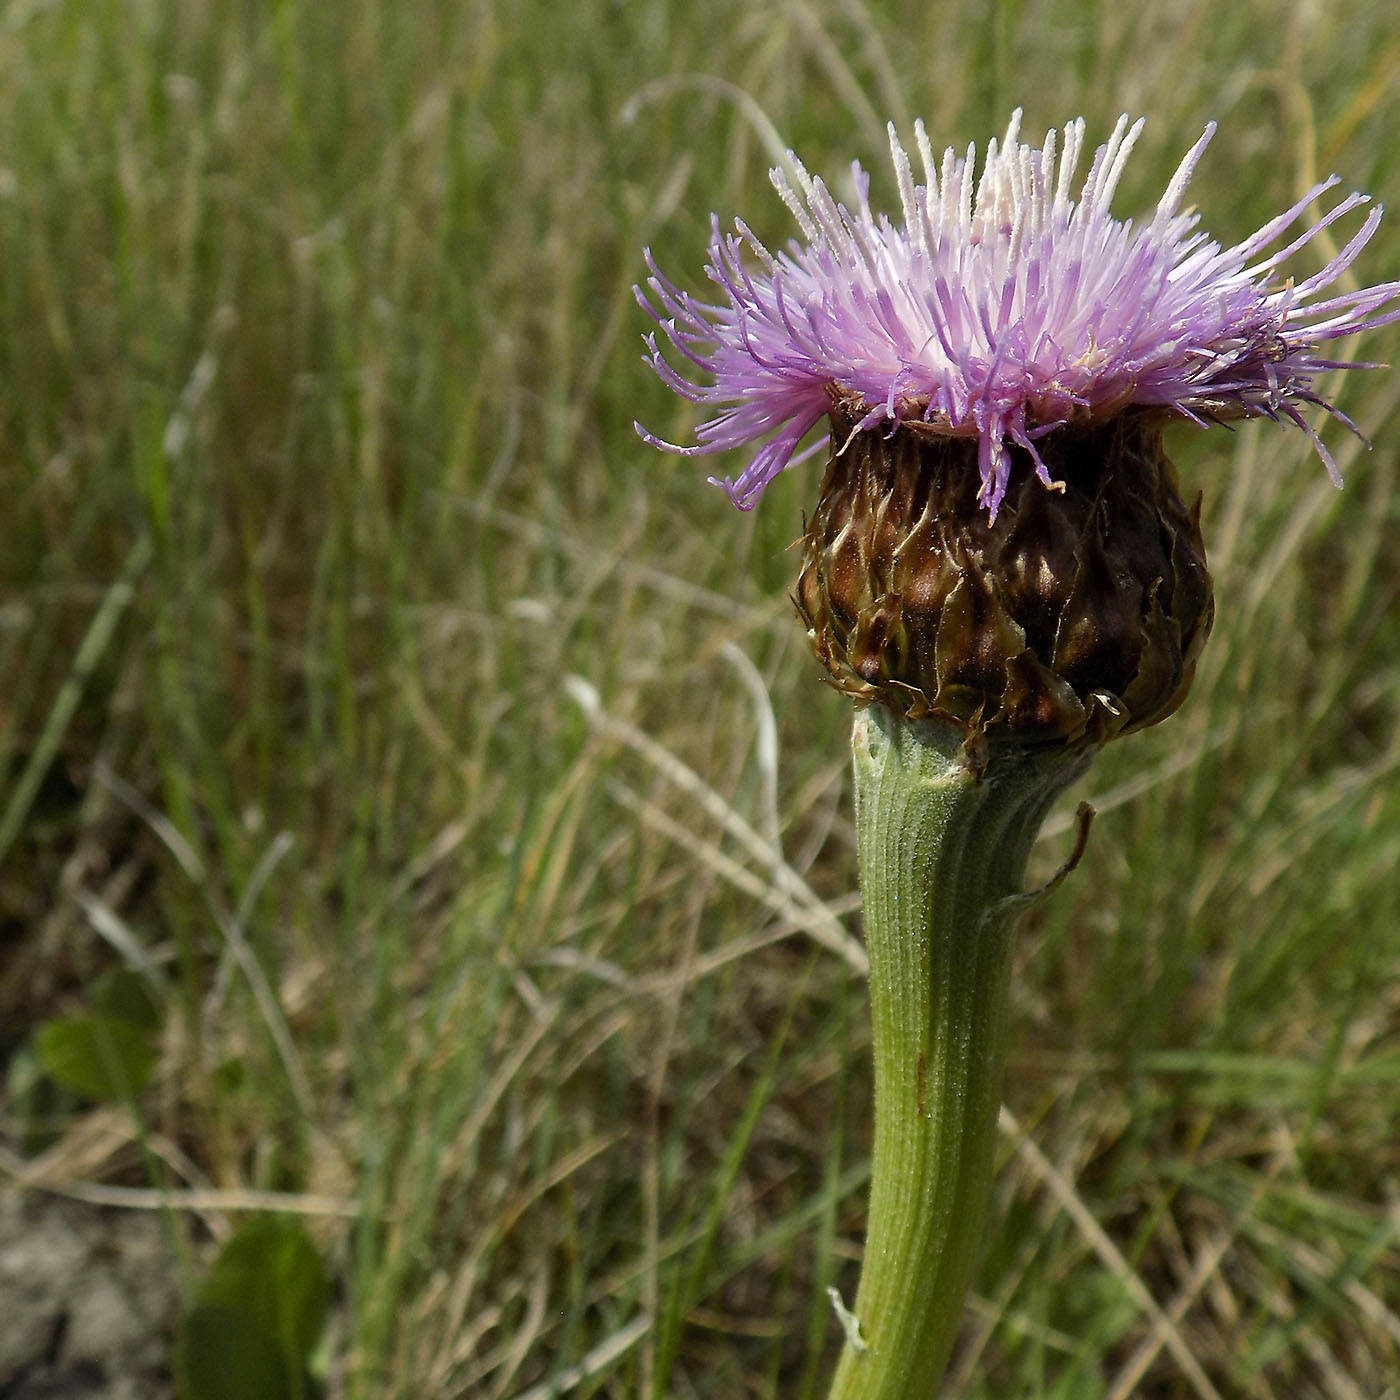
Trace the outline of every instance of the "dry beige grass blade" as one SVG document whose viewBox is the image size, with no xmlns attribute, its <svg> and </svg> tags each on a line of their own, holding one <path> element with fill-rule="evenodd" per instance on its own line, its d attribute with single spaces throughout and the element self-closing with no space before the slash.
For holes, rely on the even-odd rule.
<svg viewBox="0 0 1400 1400">
<path fill-rule="evenodd" d="M 626 985 L 634 992 L 651 994 L 691 984 L 714 973 L 730 963 L 748 956 L 800 932 L 811 936 L 810 919 L 800 908 L 792 917 L 783 917 L 772 927 L 748 938 L 729 941 L 710 953 L 679 963 L 661 971 L 637 977 Z M 852 895 L 846 903 L 828 905 L 833 912 L 860 909 L 859 896 Z M 742 886 L 747 894 L 762 888 L 761 882 Z M 851 963 L 852 970 L 863 977 L 869 969 Z M 740 866 L 741 874 L 748 880 L 757 880 Z M 673 824 L 668 836 L 679 830 Z"/>
<path fill-rule="evenodd" d="M 1164 1313 L 1140 1277 L 1098 1223 L 1073 1186 L 1025 1133 L 1009 1110 L 1003 1105 L 999 1118 L 999 1127 L 1015 1144 L 1015 1148 L 1037 1179 L 1045 1185 L 1064 1208 L 1096 1255 L 1114 1275 L 1139 1308 L 1162 1334 L 1163 1344 L 1200 1400 L 1222 1400 L 1220 1394 L 1206 1375 L 1175 1322 Z"/>
<path fill-rule="evenodd" d="M 1148 1335 L 1115 1378 L 1105 1400 L 1131 1400 L 1137 1385 L 1168 1340 L 1169 1328 L 1177 1328 L 1191 1306 L 1213 1278 L 1244 1225 L 1264 1198 L 1279 1172 L 1290 1158 L 1288 1152 L 1278 1152 L 1268 1170 L 1262 1175 L 1246 1203 L 1225 1226 L 1218 1230 L 1207 1248 L 1201 1251 L 1183 1287 L 1167 1308 L 1162 1318 L 1154 1321 Z"/>
<path fill-rule="evenodd" d="M 878 84 L 881 109 L 903 131 L 912 127 L 912 120 L 901 81 L 881 33 L 881 28 L 863 0 L 838 0 L 837 7 L 841 10 L 865 57 L 866 62 Z"/>
<path fill-rule="evenodd" d="M 1287 1236 L 1277 1227 L 1256 1219 L 1251 1222 L 1251 1232 L 1260 1239 L 1291 1254 L 1301 1268 L 1321 1281 L 1334 1277 L 1338 1267 L 1338 1260 L 1329 1260 L 1323 1252 L 1299 1239 Z M 1356 1278 L 1350 1278 L 1342 1286 L 1342 1291 L 1357 1310 L 1388 1336 L 1395 1345 L 1400 1346 L 1400 1317 L 1385 1304 L 1379 1296 Z M 1400 1233 L 1400 1218 L 1396 1218 L 1394 1227 Z"/>
<path fill-rule="evenodd" d="M 1220 727 L 1174 751 L 1163 761 L 1099 793 L 1092 793 L 1086 799 L 1097 814 L 1101 815 L 1132 802 L 1146 793 L 1189 770 L 1211 752 L 1222 747 L 1234 737 L 1235 729 Z M 1043 825 L 1036 838 L 1037 843 L 1052 840 L 1074 828 L 1078 819 L 1075 812 L 1066 809 L 1052 814 Z"/>
<path fill-rule="evenodd" d="M 702 858 L 730 880 L 798 924 L 863 975 L 868 966 L 863 948 L 841 925 L 838 919 L 778 850 L 702 778 L 662 745 L 634 726 L 606 712 L 594 687 L 578 676 L 565 677 L 565 688 L 598 731 L 619 741 L 645 759 L 663 778 L 689 795 L 757 861 L 773 869 L 778 885 L 770 886 L 733 860 L 711 847 L 703 847 Z M 692 834 L 647 803 L 648 819 L 700 853 Z M 630 793 L 619 800 L 630 805 L 631 792 L 620 784 L 609 791 Z"/>
<path fill-rule="evenodd" d="M 660 595 L 746 628 L 764 627 L 774 623 L 783 611 L 776 607 L 758 608 L 745 606 L 733 597 L 701 586 L 652 565 L 616 558 L 611 553 L 572 535 L 547 527 L 536 521 L 484 502 L 455 500 L 451 503 L 476 520 L 529 544 L 556 548 L 574 560 L 586 563 L 603 563 L 625 580 L 638 583 Z"/>
<path fill-rule="evenodd" d="M 349 1199 L 320 1195 L 244 1189 L 180 1188 L 163 1189 L 114 1186 L 91 1181 L 61 1178 L 39 1160 L 26 1161 L 6 1148 L 0 1146 L 0 1169 L 10 1175 L 18 1188 L 39 1190 L 91 1204 L 147 1211 L 174 1210 L 204 1214 L 211 1213 L 273 1212 L 285 1214 L 355 1218 L 361 1211 L 358 1203 Z"/>
<path fill-rule="evenodd" d="M 944 1383 L 951 1394 L 958 1395 L 970 1387 L 978 1373 L 983 1354 L 1001 1324 L 1005 1321 L 1024 1334 L 1039 1336 L 1047 1345 L 1071 1353 L 1076 1344 L 1073 1338 L 1055 1332 L 1015 1311 L 1012 1304 L 1049 1233 L 1052 1222 L 1059 1212 L 1059 1205 L 1047 1194 L 1042 1194 L 1037 1204 L 1034 1224 L 1026 1233 L 1006 1270 L 996 1296 L 986 1300 L 974 1292 L 968 1298 L 968 1312 L 980 1320 L 971 1342 L 963 1347 Z M 1008 1163 L 1000 1181 L 1003 1202 L 1023 1193 L 1031 1174 L 1024 1160 L 1018 1158 Z"/>
<path fill-rule="evenodd" d="M 509 1087 L 536 1049 L 554 1027 L 560 1012 L 559 1003 L 551 1002 L 544 1005 L 511 1053 L 501 1064 L 486 1086 L 479 1101 L 441 1156 L 441 1176 L 444 1180 L 460 1178 L 468 1154 Z"/>
<path fill-rule="evenodd" d="M 785 863 L 781 858 L 781 821 L 778 808 L 778 730 L 770 694 L 761 673 L 744 650 L 732 642 L 726 642 L 720 648 L 719 655 L 730 664 L 749 691 L 754 704 L 756 730 L 755 755 L 762 782 L 762 804 L 763 836 L 780 858 L 775 864 L 775 876 L 781 881 Z"/>
<path fill-rule="evenodd" d="M 144 796 L 113 771 L 104 761 L 98 762 L 93 775 L 150 828 L 172 854 L 191 881 L 200 890 L 229 951 L 243 973 L 264 1020 L 304 1120 L 313 1127 L 318 1121 L 316 1103 L 306 1071 L 279 1001 L 237 917 L 226 906 L 207 878 L 201 859 L 171 822 L 149 804 Z M 281 855 L 280 838 L 273 843 L 272 865 Z"/>
<path fill-rule="evenodd" d="M 585 1381 L 604 1370 L 634 1347 L 650 1330 L 652 1323 L 650 1317 L 642 1316 L 620 1329 L 588 1352 L 577 1364 L 566 1369 L 550 1382 L 536 1386 L 516 1396 L 514 1400 L 552 1400 L 569 1392 Z"/>
<path fill-rule="evenodd" d="M 526 1296 L 526 1311 L 523 1319 L 511 1338 L 500 1367 L 495 1376 L 491 1389 L 492 1400 L 501 1400 L 529 1354 L 531 1347 L 544 1327 L 549 1296 L 549 1279 L 547 1271 L 541 1269 L 532 1277 Z"/>
<path fill-rule="evenodd" d="M 140 974 L 162 999 L 169 997 L 169 986 L 167 978 L 149 951 L 130 927 L 106 901 L 84 889 L 78 888 L 73 891 L 73 896 L 93 930 L 117 951 L 127 965 Z"/>
<path fill-rule="evenodd" d="M 708 843 L 696 840 L 695 834 L 614 779 L 607 784 L 606 791 L 615 801 L 633 811 L 647 824 L 685 848 L 727 881 L 787 920 L 795 931 L 801 931 L 840 957 L 862 977 L 868 973 L 868 960 L 862 947 L 847 933 L 827 907 L 814 895 L 800 902 L 762 879 Z M 776 940 L 762 936 L 743 946 L 750 951 Z"/>
<path fill-rule="evenodd" d="M 770 161 L 779 166 L 790 169 L 786 142 L 758 100 L 742 87 L 723 78 L 707 73 L 691 72 L 657 78 L 636 89 L 628 98 L 620 110 L 619 119 L 626 126 L 637 121 L 645 108 L 658 100 L 699 91 L 728 101 L 742 114 L 761 143 Z"/>
<path fill-rule="evenodd" d="M 874 151 L 880 150 L 885 137 L 885 126 L 843 53 L 842 47 L 831 35 L 814 7 L 802 0 L 787 0 L 783 8 L 802 35 L 814 56 L 828 76 L 833 90 L 840 96 L 866 144 Z"/>
</svg>

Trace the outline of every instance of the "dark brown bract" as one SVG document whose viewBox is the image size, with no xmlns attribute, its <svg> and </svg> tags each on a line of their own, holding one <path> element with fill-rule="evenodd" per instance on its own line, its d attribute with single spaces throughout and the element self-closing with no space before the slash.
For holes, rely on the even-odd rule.
<svg viewBox="0 0 1400 1400">
<path fill-rule="evenodd" d="M 1029 455 L 1017 447 L 1007 494 L 992 524 L 978 501 L 977 439 L 949 437 L 906 422 L 892 434 L 860 430 L 839 410 L 832 415 L 833 452 L 804 542 L 804 562 L 795 601 L 829 677 L 844 692 L 912 719 L 940 716 L 954 720 L 980 741 L 1021 745 L 1096 743 L 1164 719 L 1183 701 L 1213 617 L 1213 598 L 1196 507 L 1183 505 L 1155 415 L 1130 412 L 1087 430 L 1058 429 L 1036 444 L 1050 473 L 1063 489 L 1049 489 L 1037 478 Z"/>
</svg>

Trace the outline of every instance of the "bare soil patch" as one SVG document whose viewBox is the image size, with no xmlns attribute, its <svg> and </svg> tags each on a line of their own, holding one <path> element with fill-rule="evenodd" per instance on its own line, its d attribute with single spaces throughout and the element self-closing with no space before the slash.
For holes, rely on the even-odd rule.
<svg viewBox="0 0 1400 1400">
<path fill-rule="evenodd" d="M 158 1216 L 95 1206 L 34 1192 L 0 1191 L 0 1400 L 165 1400 L 175 1394 L 168 1359 L 182 1301 L 175 1255 L 164 1223 Z"/>
</svg>

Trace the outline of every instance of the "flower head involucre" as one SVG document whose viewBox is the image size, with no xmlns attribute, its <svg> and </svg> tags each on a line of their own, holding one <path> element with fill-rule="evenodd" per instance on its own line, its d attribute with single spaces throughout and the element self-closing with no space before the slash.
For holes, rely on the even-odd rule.
<svg viewBox="0 0 1400 1400">
<path fill-rule="evenodd" d="M 721 297 L 709 303 L 679 289 L 656 268 L 637 297 L 696 378 L 687 378 L 665 359 L 654 334 L 647 338 L 651 366 L 673 390 L 714 413 L 697 430 L 695 446 L 674 446 L 638 428 L 649 443 L 690 456 L 759 445 L 739 478 L 721 482 L 737 506 L 748 509 L 834 406 L 862 430 L 893 430 L 904 421 L 978 441 L 979 500 L 993 519 L 1007 488 L 1013 445 L 1025 449 L 1045 485 L 1055 484 L 1035 444 L 1058 427 L 1096 423 L 1132 406 L 1202 421 L 1259 416 L 1291 419 L 1309 435 L 1335 478 L 1334 464 L 1299 410 L 1308 404 L 1334 411 L 1313 386 L 1323 371 L 1364 366 L 1325 357 L 1328 342 L 1400 318 L 1400 282 L 1322 296 L 1341 278 L 1380 223 L 1378 207 L 1320 271 L 1297 282 L 1279 271 L 1290 256 L 1369 197 L 1352 193 L 1283 247 L 1275 248 L 1338 177 L 1331 177 L 1243 242 L 1224 250 L 1197 228 L 1198 214 L 1181 208 L 1186 187 L 1214 130 L 1213 123 L 1183 159 L 1150 219 L 1138 225 L 1111 217 L 1109 203 L 1142 124 L 1121 118 L 1110 140 L 1097 151 L 1076 200 L 1071 194 L 1085 136 L 1082 118 L 1067 126 L 1061 151 L 1053 129 L 1038 150 L 1018 141 L 1018 110 L 1000 147 L 992 140 L 977 176 L 974 147 L 936 163 L 922 123 L 915 128 L 922 184 L 891 125 L 890 143 L 903 211 L 901 226 L 870 210 L 867 173 L 853 166 L 856 207 L 836 203 L 823 182 L 790 156 L 795 185 L 778 169 L 771 175 L 805 240 L 774 255 L 741 222 L 727 235 L 714 220 L 707 270 Z"/>
</svg>

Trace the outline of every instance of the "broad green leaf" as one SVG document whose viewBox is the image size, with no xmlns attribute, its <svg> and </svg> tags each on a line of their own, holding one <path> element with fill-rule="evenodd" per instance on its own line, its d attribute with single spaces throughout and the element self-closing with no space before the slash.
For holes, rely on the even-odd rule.
<svg viewBox="0 0 1400 1400">
<path fill-rule="evenodd" d="M 35 1047 L 39 1065 L 51 1080 L 84 1098 L 99 1101 L 122 1100 L 131 1097 L 150 1081 L 158 1056 L 150 1032 L 128 1020 L 114 1016 L 94 1015 L 52 1020 L 40 1026 L 35 1035 Z"/>
<path fill-rule="evenodd" d="M 240 1312 L 209 1304 L 199 1304 L 185 1315 L 175 1350 L 174 1364 L 182 1400 L 297 1400 L 307 1392 L 304 1384 L 299 1384 L 300 1365 L 256 1320 Z"/>
<path fill-rule="evenodd" d="M 303 1366 L 323 1329 L 331 1288 L 319 1254 L 297 1221 L 271 1216 L 254 1220 L 238 1231 L 224 1246 L 199 1291 L 199 1303 L 238 1314 L 254 1322 Z"/>
<path fill-rule="evenodd" d="M 93 988 L 91 999 L 94 1010 L 99 1014 L 126 1021 L 139 1028 L 154 1032 L 160 1028 L 163 1009 L 149 982 L 139 974 L 127 968 L 120 967 L 110 969 L 99 977 Z"/>
</svg>

